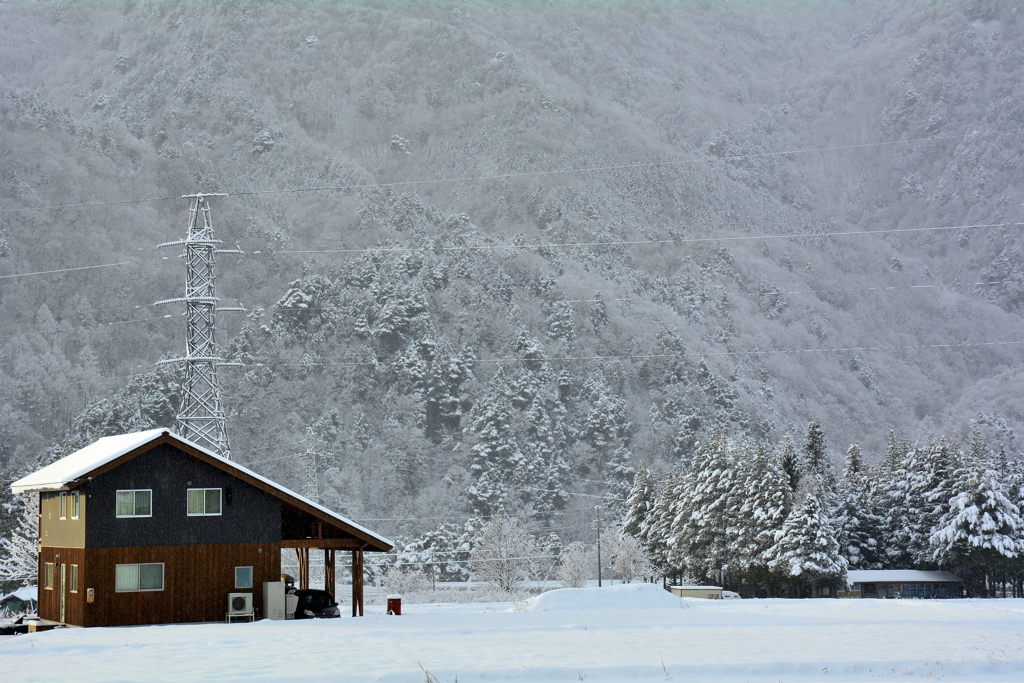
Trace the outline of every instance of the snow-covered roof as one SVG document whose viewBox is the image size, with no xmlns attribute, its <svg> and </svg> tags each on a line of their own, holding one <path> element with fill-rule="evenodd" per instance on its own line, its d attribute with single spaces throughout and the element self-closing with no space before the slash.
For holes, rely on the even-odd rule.
<svg viewBox="0 0 1024 683">
<path fill-rule="evenodd" d="M 109 462 L 169 432 L 165 429 L 155 429 L 141 432 L 105 437 L 84 448 L 69 455 L 13 483 L 10 490 L 16 494 L 32 491 L 52 491 L 67 490 L 69 484 Z"/>
<path fill-rule="evenodd" d="M 675 589 L 688 590 L 722 590 L 722 587 L 718 586 L 704 585 L 677 585 L 675 586 L 671 586 L 669 587 Z"/>
<path fill-rule="evenodd" d="M 201 452 L 221 465 L 222 469 L 233 470 L 235 474 L 244 474 L 265 484 L 283 495 L 313 508 L 340 523 L 356 530 L 390 547 L 395 546 L 392 541 L 284 487 L 277 483 L 180 436 L 163 427 L 153 430 L 106 437 L 43 468 L 13 483 L 10 488 L 14 494 L 33 491 L 53 491 L 68 490 L 70 485 L 105 465 L 130 452 L 166 435 Z"/>
<path fill-rule="evenodd" d="M 0 598 L 0 604 L 2 604 L 12 597 L 22 601 L 38 601 L 38 589 L 35 587 L 21 587 L 10 593 L 1 597 Z"/>
<path fill-rule="evenodd" d="M 896 569 L 898 570 L 851 570 L 847 572 L 847 581 L 850 586 L 856 583 L 895 582 L 924 583 L 933 582 L 961 582 L 958 577 L 949 572 L 941 571 L 928 571 Z"/>
</svg>

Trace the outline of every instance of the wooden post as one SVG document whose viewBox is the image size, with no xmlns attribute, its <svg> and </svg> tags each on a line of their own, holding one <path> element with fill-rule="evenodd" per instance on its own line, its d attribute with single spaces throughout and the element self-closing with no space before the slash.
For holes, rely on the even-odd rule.
<svg viewBox="0 0 1024 683">
<path fill-rule="evenodd" d="M 298 571 L 299 575 L 298 580 L 300 590 L 305 590 L 309 588 L 309 548 L 295 548 L 298 566 Z"/>
<path fill-rule="evenodd" d="M 364 616 L 364 553 L 363 549 L 359 549 L 358 551 L 359 577 L 359 593 L 358 597 L 359 601 L 359 615 L 360 617 Z"/>
<path fill-rule="evenodd" d="M 331 596 L 333 600 L 335 596 L 335 549 L 324 549 L 325 570 L 324 571 L 325 589 Z"/>
<path fill-rule="evenodd" d="M 352 608 L 352 617 L 356 617 L 358 614 L 361 591 L 359 584 L 361 579 L 361 574 L 358 562 L 357 553 L 360 551 L 352 550 L 351 563 Z"/>
</svg>

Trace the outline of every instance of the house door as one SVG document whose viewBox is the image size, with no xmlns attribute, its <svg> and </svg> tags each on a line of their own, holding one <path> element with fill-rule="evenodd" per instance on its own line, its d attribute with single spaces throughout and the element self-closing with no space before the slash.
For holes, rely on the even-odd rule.
<svg viewBox="0 0 1024 683">
<path fill-rule="evenodd" d="M 59 620 L 63 624 L 66 620 L 67 586 L 66 565 L 65 563 L 60 563 L 60 616 Z"/>
</svg>

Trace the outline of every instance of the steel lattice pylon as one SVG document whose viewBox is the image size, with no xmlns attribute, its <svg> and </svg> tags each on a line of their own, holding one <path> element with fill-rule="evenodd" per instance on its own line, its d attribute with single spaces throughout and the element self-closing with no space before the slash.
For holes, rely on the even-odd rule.
<svg viewBox="0 0 1024 683">
<path fill-rule="evenodd" d="M 242 253 L 237 250 L 216 249 L 222 242 L 214 238 L 210 209 L 206 198 L 223 194 L 197 194 L 183 196 L 191 201 L 186 239 L 160 244 L 160 247 L 183 246 L 186 263 L 186 288 L 185 297 L 160 301 L 156 304 L 185 303 L 187 320 L 186 353 L 184 357 L 164 360 L 160 363 L 182 363 L 184 367 L 181 405 L 177 418 L 176 430 L 179 435 L 230 460 L 230 450 L 220 392 L 217 370 L 219 365 L 225 365 L 216 352 L 215 317 L 217 311 L 241 311 L 238 307 L 218 308 L 215 290 L 215 253 Z"/>
</svg>

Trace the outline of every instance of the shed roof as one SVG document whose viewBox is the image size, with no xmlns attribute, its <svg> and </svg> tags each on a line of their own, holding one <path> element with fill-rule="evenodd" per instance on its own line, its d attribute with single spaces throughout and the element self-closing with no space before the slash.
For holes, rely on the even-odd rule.
<svg viewBox="0 0 1024 683">
<path fill-rule="evenodd" d="M 21 587 L 10 593 L 1 597 L 0 598 L 0 605 L 4 604 L 13 598 L 23 602 L 34 601 L 38 601 L 38 588 L 33 586 L 31 587 Z"/>
<path fill-rule="evenodd" d="M 851 586 L 856 583 L 874 583 L 878 582 L 915 583 L 961 582 L 961 579 L 949 572 L 941 571 L 929 571 L 898 569 L 888 570 L 851 570 L 847 572 L 847 583 Z"/>
<path fill-rule="evenodd" d="M 390 540 L 236 463 L 212 452 L 163 428 L 139 432 L 105 437 L 13 483 L 11 489 L 13 493 L 71 490 L 90 478 L 112 468 L 161 443 L 172 442 L 212 465 L 263 490 L 321 520 L 341 527 L 346 531 L 368 542 L 373 547 L 368 549 L 387 551 L 394 545 Z"/>
</svg>

